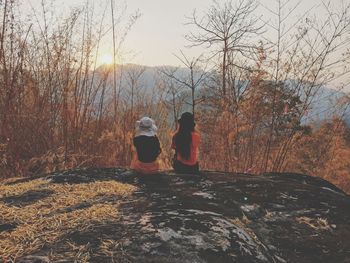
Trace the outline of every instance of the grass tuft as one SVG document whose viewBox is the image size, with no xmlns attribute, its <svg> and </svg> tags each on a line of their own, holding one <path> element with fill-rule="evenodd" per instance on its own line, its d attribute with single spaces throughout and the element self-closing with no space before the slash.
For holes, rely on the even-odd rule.
<svg viewBox="0 0 350 263">
<path fill-rule="evenodd" d="M 301 224 L 305 224 L 315 230 L 330 230 L 331 228 L 329 224 L 327 219 L 323 218 L 313 218 L 307 217 L 303 216 L 305 217 L 300 217 L 296 218 L 297 222 Z"/>
</svg>

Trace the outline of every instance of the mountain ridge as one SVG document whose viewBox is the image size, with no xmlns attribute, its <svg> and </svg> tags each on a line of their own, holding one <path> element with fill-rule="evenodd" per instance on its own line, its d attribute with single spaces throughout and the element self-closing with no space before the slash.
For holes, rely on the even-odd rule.
<svg viewBox="0 0 350 263">
<path fill-rule="evenodd" d="M 336 106 L 341 98 L 347 95 L 348 93 L 328 87 L 322 86 L 317 93 L 310 104 L 310 108 L 303 119 L 303 123 L 318 123 L 330 119 L 334 116 L 338 116 L 343 117 L 347 124 L 350 126 L 350 106 L 345 110 L 342 108 L 337 108 Z M 135 64 L 129 63 L 131 64 L 117 64 L 117 76 L 120 75 L 122 69 L 124 71 L 123 78 L 121 82 L 121 87 L 128 87 L 127 75 L 133 70 L 145 70 L 138 80 L 137 85 L 137 89 L 148 94 L 153 94 L 156 83 L 159 78 L 160 70 L 178 69 L 177 73 L 179 77 L 183 76 L 188 73 L 188 69 L 182 67 L 168 66 L 148 66 Z M 114 73 L 110 73 L 110 84 L 112 83 L 111 79 Z M 185 88 L 182 92 L 189 92 Z M 97 69 L 98 73 L 102 68 L 101 67 Z M 112 65 L 107 67 L 113 67 Z"/>
</svg>

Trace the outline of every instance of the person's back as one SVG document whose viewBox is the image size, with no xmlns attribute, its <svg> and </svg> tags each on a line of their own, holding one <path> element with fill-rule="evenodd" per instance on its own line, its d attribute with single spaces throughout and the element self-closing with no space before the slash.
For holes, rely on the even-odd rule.
<svg viewBox="0 0 350 263">
<path fill-rule="evenodd" d="M 176 172 L 183 173 L 198 173 L 199 169 L 198 157 L 199 153 L 200 137 L 199 133 L 194 130 L 195 124 L 193 116 L 191 113 L 185 112 L 179 120 L 179 129 L 173 137 L 172 144 L 172 148 L 175 149 L 175 154 L 173 162 L 173 167 Z"/>
<path fill-rule="evenodd" d="M 136 149 L 136 155 L 132 161 L 131 168 L 140 172 L 147 173 L 151 173 L 159 171 L 159 165 L 157 161 L 157 158 L 161 152 L 160 143 L 158 138 L 156 135 L 157 128 L 153 120 L 147 117 L 143 117 L 138 121 L 136 123 L 136 133 L 134 138 L 133 143 Z"/>
<path fill-rule="evenodd" d="M 160 143 L 157 137 L 158 136 L 148 136 L 143 135 L 135 137 L 134 136 L 133 142 L 137 152 L 138 160 L 145 163 L 150 163 L 156 161 L 157 158 L 160 152 Z"/>
</svg>

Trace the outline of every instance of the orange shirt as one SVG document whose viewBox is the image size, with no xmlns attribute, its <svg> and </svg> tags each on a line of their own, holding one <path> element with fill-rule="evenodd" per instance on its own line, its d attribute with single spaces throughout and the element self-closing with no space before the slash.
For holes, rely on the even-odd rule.
<svg viewBox="0 0 350 263">
<path fill-rule="evenodd" d="M 192 142 L 190 148 L 190 158 L 188 159 L 183 158 L 179 152 L 177 152 L 177 160 L 186 165 L 191 165 L 189 166 L 195 165 L 198 161 L 199 151 L 200 137 L 199 133 L 196 132 L 192 132 Z M 176 147 L 174 138 L 173 136 L 172 146 L 170 146 L 174 149 L 176 149 Z"/>
<path fill-rule="evenodd" d="M 139 172 L 145 173 L 146 174 L 155 173 L 159 171 L 159 164 L 157 160 L 153 162 L 149 163 L 144 163 L 138 160 L 136 155 L 135 157 L 132 161 L 131 165 L 131 169 L 133 169 Z"/>
</svg>

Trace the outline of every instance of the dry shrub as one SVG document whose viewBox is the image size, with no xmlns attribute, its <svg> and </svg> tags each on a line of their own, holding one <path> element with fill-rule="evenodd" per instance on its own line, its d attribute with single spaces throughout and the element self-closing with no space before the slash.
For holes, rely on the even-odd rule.
<svg viewBox="0 0 350 263">
<path fill-rule="evenodd" d="M 335 118 L 332 122 L 327 121 L 323 122 L 319 128 L 315 128 L 309 133 L 298 138 L 295 143 L 287 162 L 286 170 L 291 171 L 298 172 L 323 178 L 333 183 L 348 193 L 350 193 L 350 142 L 349 138 L 350 130 L 346 125 L 344 121 Z"/>
</svg>

